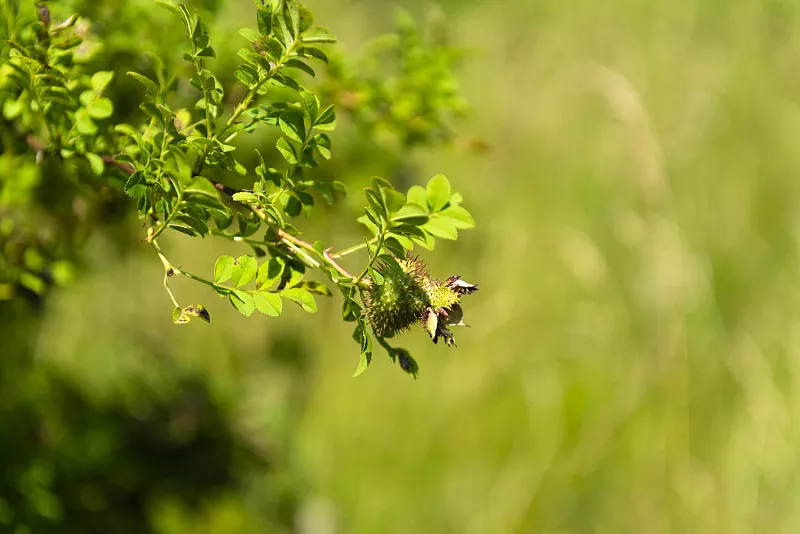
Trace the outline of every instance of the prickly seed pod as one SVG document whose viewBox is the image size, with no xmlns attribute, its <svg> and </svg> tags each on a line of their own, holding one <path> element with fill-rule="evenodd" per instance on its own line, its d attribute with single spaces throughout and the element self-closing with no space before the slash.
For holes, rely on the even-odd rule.
<svg viewBox="0 0 800 534">
<path fill-rule="evenodd" d="M 364 293 L 366 313 L 376 335 L 383 337 L 390 337 L 410 327 L 418 321 L 436 344 L 441 336 L 449 347 L 455 345 L 453 337 L 447 326 L 463 325 L 463 311 L 460 305 L 460 298 L 477 290 L 477 286 L 465 282 L 458 276 L 451 277 L 444 281 L 433 279 L 418 258 L 408 257 L 404 259 L 390 258 L 376 266 L 377 279 L 370 279 Z"/>
<path fill-rule="evenodd" d="M 430 281 L 430 277 L 420 260 L 407 258 L 403 260 L 381 262 L 375 270 L 384 278 L 380 284 L 374 279 L 369 279 L 369 285 L 364 294 L 366 313 L 377 336 L 389 337 L 406 329 L 418 321 L 423 311 L 429 304 L 429 298 L 426 290 Z"/>
</svg>

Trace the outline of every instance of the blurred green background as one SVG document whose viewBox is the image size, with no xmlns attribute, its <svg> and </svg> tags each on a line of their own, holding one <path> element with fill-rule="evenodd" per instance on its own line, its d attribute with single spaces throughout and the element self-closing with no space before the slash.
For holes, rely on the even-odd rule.
<svg viewBox="0 0 800 534">
<path fill-rule="evenodd" d="M 93 233 L 85 250 L 86 268 L 73 285 L 50 294 L 40 311 L 19 300 L 0 303 L 0 531 L 20 534 L 45 532 L 208 533 L 296 532 L 301 534 L 366 533 L 789 533 L 800 532 L 800 301 L 798 294 L 800 214 L 800 4 L 786 0 L 613 0 L 421 1 L 309 0 L 317 22 L 331 28 L 349 54 L 393 27 L 394 7 L 404 7 L 420 21 L 432 12 L 445 21 L 453 44 L 466 50 L 458 79 L 470 109 L 454 125 L 453 143 L 405 151 L 361 135 L 343 121 L 332 140 L 347 174 L 352 193 L 342 207 L 298 226 L 342 248 L 360 240 L 354 212 L 361 201 L 359 187 L 371 174 L 387 175 L 404 188 L 442 171 L 464 197 L 478 228 L 422 254 L 436 276 L 459 274 L 482 288 L 463 302 L 470 329 L 457 331 L 458 349 L 434 346 L 422 330 L 404 334 L 403 343 L 420 362 L 420 378 L 413 382 L 379 351 L 366 375 L 351 379 L 359 355 L 336 299 L 324 300 L 313 317 L 293 309 L 278 320 L 242 316 L 195 283 L 175 282 L 181 300 L 205 302 L 213 323 L 173 326 L 158 259 L 141 242 L 141 224 L 132 215 L 115 231 Z M 182 42 L 175 21 L 146 1 L 129 1 L 122 17 L 115 1 L 78 2 L 98 24 L 95 31 L 156 48 Z M 231 58 L 241 44 L 235 28 L 253 24 L 250 0 L 203 3 L 219 55 Z M 219 253 L 245 253 L 226 242 L 173 237 L 164 241 L 173 261 L 208 275 Z M 135 12 L 148 23 L 125 26 Z"/>
</svg>

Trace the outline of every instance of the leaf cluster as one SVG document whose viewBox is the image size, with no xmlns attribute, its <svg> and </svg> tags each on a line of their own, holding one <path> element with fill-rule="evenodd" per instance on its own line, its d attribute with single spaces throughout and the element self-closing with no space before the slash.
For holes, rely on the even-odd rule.
<svg viewBox="0 0 800 534">
<path fill-rule="evenodd" d="M 475 224 L 445 176 L 435 175 L 425 187 L 413 186 L 404 195 L 383 178 L 373 177 L 364 192 L 366 201 L 360 221 L 368 231 L 363 241 L 338 252 L 319 241 L 302 240 L 296 218 L 312 215 L 316 201 L 332 204 L 348 190 L 341 181 L 315 179 L 314 169 L 332 157 L 332 135 L 337 123 L 336 111 L 311 84 L 319 67 L 328 63 L 329 46 L 336 41 L 330 31 L 315 24 L 312 12 L 296 0 L 256 0 L 255 26 L 238 31 L 244 42 L 233 77 L 220 76 L 215 67 L 217 52 L 201 17 L 181 3 L 164 0 L 158 2 L 170 12 L 187 37 L 183 58 L 192 74 L 186 79 L 155 59 L 153 73 L 131 71 L 126 74 L 139 85 L 141 121 L 116 121 L 114 103 L 106 94 L 115 81 L 113 70 L 88 71 L 79 57 L 84 34 L 77 16 L 56 24 L 43 6 L 10 37 L 0 65 L 2 119 L 39 159 L 62 166 L 76 160 L 89 169 L 93 180 L 78 180 L 78 187 L 94 186 L 134 202 L 146 228 L 145 239 L 164 265 L 164 286 L 173 304 L 173 322 L 186 325 L 194 317 L 210 322 L 210 313 L 203 304 L 181 305 L 168 284 L 173 276 L 184 276 L 208 286 L 245 317 L 257 312 L 272 317 L 280 316 L 287 300 L 309 313 L 317 312 L 316 296 L 332 296 L 328 285 L 305 277 L 314 272 L 322 273 L 343 296 L 343 320 L 355 323 L 354 338 L 360 347 L 361 359 L 356 375 L 371 362 L 373 337 L 365 320 L 363 290 L 370 284 L 382 284 L 381 266 L 389 268 L 416 246 L 433 250 L 436 238 L 456 239 L 459 231 Z M 197 238 L 214 236 L 248 246 L 249 254 L 218 257 L 211 278 L 175 266 L 162 246 L 164 232 L 176 232 Z M 237 138 L 260 129 L 270 130 L 278 137 L 267 158 L 256 150 L 256 166 L 249 166 L 237 144 Z M 404 370 L 416 376 L 418 366 L 405 349 L 391 347 L 382 336 L 375 338 Z M 366 252 L 365 264 L 355 276 L 340 264 L 341 258 L 361 249 Z M 403 52 L 417 58 L 421 46 L 410 30 L 401 34 Z M 246 190 L 232 187 L 216 177 L 230 176 L 253 183 Z M 181 87 L 191 87 L 194 94 L 191 106 L 175 95 Z M 413 67 L 434 69 L 427 76 L 437 78 L 436 61 L 430 57 Z M 225 86 L 221 79 L 236 79 L 238 87 Z M 0 162 L 11 156 L 5 147 Z"/>
</svg>

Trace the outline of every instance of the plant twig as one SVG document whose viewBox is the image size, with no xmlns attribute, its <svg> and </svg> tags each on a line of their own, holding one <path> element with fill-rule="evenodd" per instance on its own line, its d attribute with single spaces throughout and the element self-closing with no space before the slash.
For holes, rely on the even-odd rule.
<svg viewBox="0 0 800 534">
<path fill-rule="evenodd" d="M 371 239 L 360 243 L 330 255 L 333 258 L 338 258 L 367 247 L 369 245 L 374 243 L 378 241 L 378 237 L 376 236 Z"/>
<path fill-rule="evenodd" d="M 280 240 L 286 243 L 291 243 L 295 245 L 319 255 L 316 249 L 310 244 L 288 233 L 281 229 L 277 229 L 277 234 Z M 321 256 L 329 266 L 333 268 L 343 276 L 352 280 L 355 278 L 352 275 L 337 263 L 329 253 L 328 253 L 330 249 L 323 251 Z"/>
<path fill-rule="evenodd" d="M 179 303 L 169 287 L 168 283 L 168 279 L 175 274 L 176 270 L 171 264 L 163 253 L 160 247 L 156 241 L 150 241 L 150 242 L 163 264 L 165 271 L 163 282 L 164 287 L 173 303 L 176 308 L 180 307 Z"/>
</svg>

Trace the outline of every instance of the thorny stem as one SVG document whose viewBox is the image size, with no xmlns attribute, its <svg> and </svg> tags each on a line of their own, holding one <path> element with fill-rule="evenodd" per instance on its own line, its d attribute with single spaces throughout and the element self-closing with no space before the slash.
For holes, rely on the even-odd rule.
<svg viewBox="0 0 800 534">
<path fill-rule="evenodd" d="M 378 241 L 378 236 L 376 236 L 371 239 L 360 243 L 330 255 L 333 258 L 338 258 L 367 247 L 372 244 Z"/>
<path fill-rule="evenodd" d="M 306 252 L 291 241 L 281 238 L 281 241 L 303 260 L 304 263 L 313 268 L 319 268 L 320 264 Z"/>
<path fill-rule="evenodd" d="M 209 230 L 213 235 L 225 238 L 238 243 L 245 243 L 249 244 L 253 246 L 260 246 L 264 244 L 263 242 L 256 239 L 252 239 L 230 234 L 227 233 L 219 229 L 213 228 Z"/>
<path fill-rule="evenodd" d="M 328 247 L 330 248 L 323 250 L 323 255 L 330 265 L 333 267 L 344 276 L 349 277 L 347 278 L 353 279 L 353 276 L 348 273 L 347 271 L 337 264 L 333 258 L 329 253 L 332 247 Z"/>
<path fill-rule="evenodd" d="M 320 263 L 304 251 L 308 251 L 319 257 L 322 261 L 348 279 L 353 280 L 353 276 L 336 262 L 328 253 L 329 249 L 320 254 L 311 244 L 296 237 L 279 228 L 275 228 L 276 233 L 280 241 L 290 248 L 308 265 L 314 268 L 320 268 Z M 271 226 L 275 223 L 260 209 L 251 207 L 250 209 L 260 218 L 269 225 Z"/>
<path fill-rule="evenodd" d="M 290 243 L 319 255 L 312 245 L 288 233 L 281 229 L 277 229 L 277 233 L 279 238 L 285 243 L 290 244 Z M 337 263 L 329 253 L 330 248 L 322 252 L 321 257 L 327 264 L 338 272 L 343 276 L 351 280 L 355 279 L 352 275 Z"/>
</svg>

